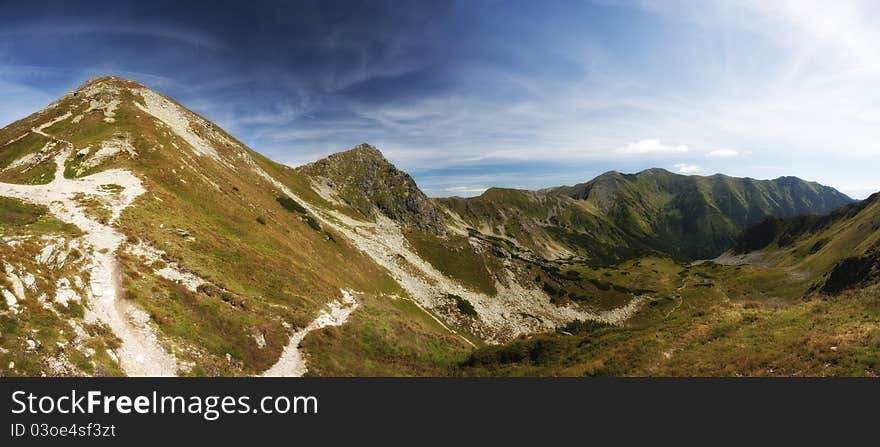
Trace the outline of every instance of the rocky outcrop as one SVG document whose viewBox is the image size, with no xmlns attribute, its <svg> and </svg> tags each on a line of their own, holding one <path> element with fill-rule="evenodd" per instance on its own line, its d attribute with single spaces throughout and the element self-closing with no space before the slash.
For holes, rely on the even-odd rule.
<svg viewBox="0 0 880 447">
<path fill-rule="evenodd" d="M 374 219 L 378 211 L 404 227 L 417 229 L 435 234 L 445 233 L 446 228 L 437 209 L 418 187 L 410 175 L 398 169 L 384 158 L 380 151 L 368 144 L 361 144 L 350 150 L 333 154 L 325 158 L 298 168 L 299 171 L 321 185 L 319 189 L 332 191 L 336 199 L 349 206 L 367 218 Z"/>
</svg>

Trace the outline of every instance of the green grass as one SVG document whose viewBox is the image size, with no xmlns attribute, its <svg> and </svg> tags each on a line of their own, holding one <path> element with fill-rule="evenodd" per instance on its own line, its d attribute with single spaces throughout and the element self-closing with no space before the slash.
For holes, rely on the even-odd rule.
<svg viewBox="0 0 880 447">
<path fill-rule="evenodd" d="M 55 168 L 53 157 L 49 156 L 46 160 L 35 166 L 25 170 L 25 166 L 3 171 L 0 175 L 0 182 L 23 184 L 48 184 L 54 180 Z M 0 167 L 5 167 L 28 154 L 37 154 L 50 140 L 36 133 L 30 132 L 27 136 L 10 145 L 0 148 Z"/>
<path fill-rule="evenodd" d="M 29 225 L 34 223 L 42 216 L 48 212 L 48 208 L 28 204 L 17 199 L 0 196 L 0 225 L 11 227 Z"/>
<path fill-rule="evenodd" d="M 104 184 L 99 187 L 101 190 L 115 194 L 118 194 L 122 192 L 125 188 L 120 185 L 116 184 Z"/>
<path fill-rule="evenodd" d="M 506 345 L 480 348 L 457 368 L 456 375 L 570 376 L 802 376 L 872 376 L 877 374 L 880 336 L 880 290 L 876 287 L 847 292 L 835 299 L 813 294 L 806 299 L 787 297 L 778 277 L 776 286 L 765 284 L 767 272 L 761 269 L 715 266 L 697 266 L 681 270 L 680 280 L 685 287 L 669 296 L 659 294 L 632 320 L 622 327 L 575 322 L 555 333 L 542 334 L 516 340 Z M 780 287 L 781 295 L 767 293 L 769 287 Z M 792 278 L 793 290 L 802 287 Z M 711 287 L 697 286 L 712 283 Z"/>
<path fill-rule="evenodd" d="M 25 231 L 42 234 L 49 233 L 61 233 L 74 236 L 81 234 L 80 230 L 73 225 L 60 221 L 50 214 L 47 207 L 27 203 L 14 198 L 0 197 L 0 227 L 8 230 Z"/>
<path fill-rule="evenodd" d="M 447 375 L 451 369 L 467 357 L 470 347 L 464 341 L 448 332 L 411 301 L 401 298 L 390 298 L 386 296 L 363 297 L 362 305 L 352 315 L 345 325 L 338 327 L 330 327 L 310 333 L 301 344 L 309 355 L 309 375 L 320 376 L 438 376 Z"/>
<path fill-rule="evenodd" d="M 495 280 L 489 268 L 496 266 L 486 264 L 492 261 L 491 257 L 482 255 L 471 246 L 466 237 L 450 235 L 445 237 L 440 237 L 417 231 L 409 231 L 404 234 L 417 253 L 445 275 L 453 278 L 472 290 L 491 295 L 496 294 Z"/>
<path fill-rule="evenodd" d="M 84 213 L 89 217 L 105 225 L 107 225 L 112 217 L 112 211 L 99 199 L 95 196 L 77 192 L 73 199 L 79 207 L 83 209 Z"/>
</svg>

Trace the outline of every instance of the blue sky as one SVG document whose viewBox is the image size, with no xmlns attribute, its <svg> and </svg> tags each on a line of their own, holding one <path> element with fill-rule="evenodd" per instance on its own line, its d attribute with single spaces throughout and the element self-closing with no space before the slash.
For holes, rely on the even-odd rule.
<svg viewBox="0 0 880 447">
<path fill-rule="evenodd" d="M 671 1 L 361 1 L 259 2 L 247 5 L 200 2 L 0 2 L 0 127 L 38 110 L 92 76 L 113 74 L 133 79 L 169 95 L 220 125 L 255 149 L 280 162 L 296 165 L 369 141 L 410 174 L 430 196 L 473 195 L 490 186 L 537 188 L 582 182 L 608 170 L 631 172 L 656 166 L 693 175 L 718 173 L 759 178 L 793 175 L 827 184 L 859 199 L 880 189 L 880 88 L 880 10 L 876 2 L 787 0 Z"/>
</svg>

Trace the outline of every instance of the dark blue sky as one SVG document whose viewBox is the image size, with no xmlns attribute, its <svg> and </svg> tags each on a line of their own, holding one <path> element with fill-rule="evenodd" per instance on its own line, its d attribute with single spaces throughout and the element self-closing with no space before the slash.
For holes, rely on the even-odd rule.
<svg viewBox="0 0 880 447">
<path fill-rule="evenodd" d="M 112 74 L 134 79 L 167 94 L 222 126 L 255 149 L 279 161 L 295 165 L 365 142 L 373 143 L 432 195 L 471 195 L 488 186 L 543 187 L 587 180 L 606 170 L 632 171 L 655 166 L 690 173 L 723 173 L 764 178 L 793 174 L 831 184 L 858 197 L 880 187 L 875 175 L 858 167 L 878 161 L 875 95 L 862 88 L 877 80 L 870 9 L 856 0 L 830 10 L 824 3 L 782 2 L 769 8 L 756 1 L 479 1 L 302 1 L 238 3 L 206 2 L 0 2 L 0 126 L 32 113 L 90 77 Z M 846 156 L 828 159 L 831 150 Z"/>
</svg>

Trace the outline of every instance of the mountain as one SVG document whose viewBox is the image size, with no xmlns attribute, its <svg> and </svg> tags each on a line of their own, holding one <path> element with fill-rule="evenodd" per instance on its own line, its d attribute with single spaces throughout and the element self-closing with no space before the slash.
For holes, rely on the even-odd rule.
<svg viewBox="0 0 880 447">
<path fill-rule="evenodd" d="M 657 341 L 656 325 L 677 322 L 682 330 L 691 330 L 724 299 L 758 293 L 790 298 L 810 285 L 790 284 L 789 266 L 722 266 L 720 262 L 693 267 L 681 261 L 716 255 L 729 247 L 740 230 L 765 218 L 822 213 L 851 200 L 829 188 L 791 178 L 763 181 L 723 177 L 686 177 L 655 169 L 632 175 L 609 173 L 584 184 L 539 191 L 491 188 L 479 197 L 431 199 L 376 149 L 366 143 L 295 169 L 270 161 L 183 105 L 136 82 L 114 77 L 92 79 L 44 109 L 0 130 L 0 375 L 442 375 L 483 367 L 487 349 L 505 359 L 521 358 L 522 341 L 544 334 L 607 332 L 614 346 L 647 346 Z M 854 242 L 873 220 L 859 216 L 857 223 L 814 224 L 795 239 L 809 245 L 824 230 L 828 250 L 866 255 L 871 251 Z M 542 346 L 531 347 L 528 356 L 548 362 Z M 828 273 L 840 260 L 836 254 L 824 264 Z M 874 209 L 865 201 L 841 209 Z M 645 338 L 620 336 L 631 327 Z M 849 236 L 834 243 L 832 230 Z M 589 344 L 582 340 L 569 348 L 580 350 Z M 565 362 L 563 349 L 551 360 Z"/>
<path fill-rule="evenodd" d="M 575 318 L 620 323 L 637 311 L 642 302 L 623 292 L 592 300 L 573 300 L 557 294 L 564 279 L 547 261 L 517 257 L 514 247 L 448 225 L 445 210 L 423 195 L 410 177 L 387 162 L 375 148 L 364 145 L 296 169 L 274 163 L 250 149 L 211 122 L 165 96 L 135 82 L 114 77 L 92 79 L 43 110 L 0 129 L 0 258 L 0 375 L 295 375 L 304 373 L 332 375 L 428 375 L 445 373 L 478 344 L 506 342 L 520 335 L 550 330 Z"/>
<path fill-rule="evenodd" d="M 605 214 L 591 203 L 573 199 L 564 195 L 544 192 L 499 188 L 490 188 L 479 196 L 466 199 L 456 197 L 435 199 L 435 203 L 441 208 L 450 226 L 462 227 L 473 234 L 504 241 L 535 258 L 557 259 L 578 258 L 594 264 L 604 264 L 615 263 L 651 251 L 647 245 L 625 233 Z"/>
<path fill-rule="evenodd" d="M 876 336 L 880 327 L 880 192 L 863 201 L 847 204 L 825 215 L 808 215 L 791 218 L 769 217 L 744 231 L 730 250 L 710 261 L 676 263 L 667 258 L 645 257 L 610 266 L 576 270 L 583 280 L 601 279 L 613 288 L 622 286 L 643 291 L 650 301 L 637 315 L 620 326 L 577 320 L 555 331 L 517 339 L 502 345 L 485 346 L 475 350 L 454 372 L 461 376 L 784 376 L 877 376 L 880 361 Z"/>
<path fill-rule="evenodd" d="M 434 207 L 408 174 L 399 170 L 385 159 L 377 149 L 367 144 L 361 144 L 350 150 L 334 154 L 324 159 L 297 168 L 298 172 L 313 179 L 315 185 L 322 190 L 334 191 L 335 198 L 343 202 L 363 218 L 374 219 L 377 211 L 405 226 L 427 231 L 436 234 L 443 234 L 445 227 Z"/>
<path fill-rule="evenodd" d="M 574 318 L 618 322 L 628 317 L 638 308 L 640 301 L 625 292 L 608 300 L 572 300 L 558 294 L 566 280 L 555 275 L 557 269 L 542 248 L 534 247 L 530 241 L 542 238 L 535 227 L 534 235 L 520 232 L 520 238 L 503 238 L 471 228 L 450 207 L 450 200 L 427 199 L 410 177 L 397 169 L 373 147 L 363 144 L 351 150 L 335 154 L 298 168 L 297 172 L 308 178 L 312 187 L 329 205 L 325 210 L 331 224 L 378 264 L 387 270 L 409 296 L 436 315 L 456 333 L 468 334 L 481 343 L 496 343 L 508 341 L 518 336 L 552 329 Z M 575 288 L 582 294 L 595 290 L 593 285 Z M 569 204 L 571 200 L 553 197 Z M 518 212 L 524 208 L 514 206 Z"/>
<path fill-rule="evenodd" d="M 729 248 L 740 232 L 769 216 L 784 218 L 808 214 L 824 214 L 853 200 L 832 188 L 790 177 L 768 180 L 734 178 L 721 175 L 706 177 L 677 175 L 661 169 L 650 169 L 636 174 L 606 173 L 586 183 L 534 191 L 491 188 L 480 196 L 468 199 L 456 198 L 434 199 L 440 208 L 444 209 L 449 225 L 459 225 L 487 235 L 508 240 L 547 258 L 581 258 L 595 265 L 606 265 L 649 254 L 658 254 L 684 260 L 713 258 Z"/>
<path fill-rule="evenodd" d="M 723 260 L 756 259 L 766 264 L 801 271 L 804 275 L 815 279 L 810 290 L 833 294 L 838 294 L 846 290 L 861 288 L 880 281 L 880 192 L 863 201 L 842 207 L 829 214 L 820 216 L 806 216 L 790 219 L 769 218 L 749 229 L 743 233 Z"/>
<path fill-rule="evenodd" d="M 344 315 L 351 306 L 358 306 L 343 332 L 332 336 L 351 355 L 333 356 L 325 368 L 368 374 L 430 374 L 471 347 L 411 300 L 389 274 L 334 227 L 319 211 L 332 206 L 311 189 L 311 181 L 294 169 L 267 160 L 212 123 L 169 98 L 131 81 L 113 77 L 93 79 L 41 111 L 0 130 L 0 254 L 0 375 L 258 375 L 280 365 L 286 374 L 301 372 L 302 358 L 297 349 L 299 334 L 321 315 Z M 321 366 L 317 361 L 309 367 L 320 373 Z M 333 343 L 323 343 L 327 350 L 339 347 Z"/>
<path fill-rule="evenodd" d="M 832 188 L 792 177 L 783 177 L 773 180 L 759 180 L 729 177 L 720 174 L 706 177 L 678 175 L 662 169 L 650 169 L 636 174 L 606 173 L 586 183 L 549 189 L 550 193 L 563 195 L 588 203 L 606 215 L 622 232 L 652 248 L 681 259 L 702 259 L 715 257 L 728 248 L 740 232 L 769 216 L 784 218 L 810 214 L 825 214 L 854 200 Z"/>
</svg>

